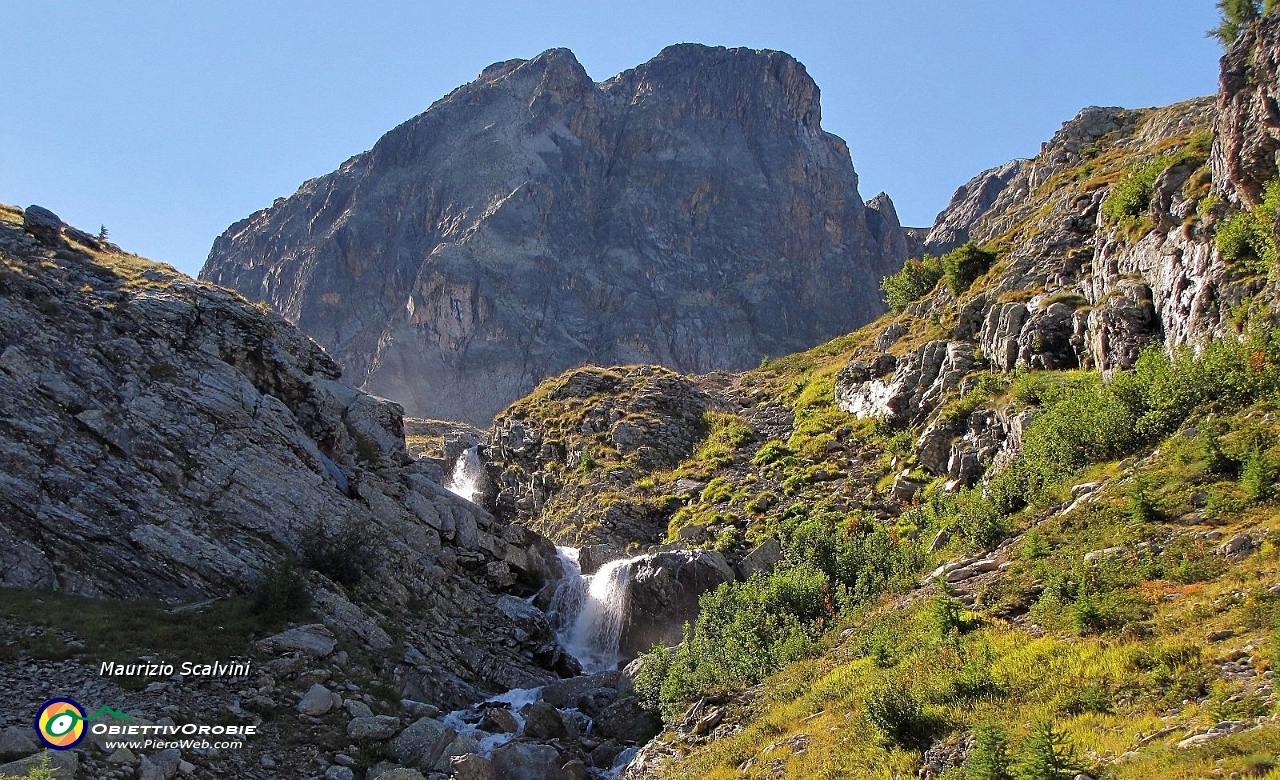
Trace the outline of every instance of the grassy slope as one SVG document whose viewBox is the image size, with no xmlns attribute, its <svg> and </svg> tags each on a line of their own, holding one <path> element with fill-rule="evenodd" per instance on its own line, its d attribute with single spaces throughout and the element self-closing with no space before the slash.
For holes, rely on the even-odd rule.
<svg viewBox="0 0 1280 780">
<path fill-rule="evenodd" d="M 1116 778 L 1190 778 L 1234 772 L 1257 777 L 1279 762 L 1280 721 L 1186 751 L 1174 747 L 1183 737 L 1224 720 L 1271 714 L 1258 690 L 1267 686 L 1280 654 L 1276 644 L 1280 594 L 1273 590 L 1280 567 L 1280 519 L 1275 504 L 1245 501 L 1238 480 L 1211 473 L 1195 439 L 1177 434 L 1148 456 L 1124 469 L 1117 463 L 1100 464 L 1080 479 L 1107 479 L 1097 499 L 1074 510 L 1042 517 L 1032 510 L 1018 520 L 1037 529 L 1030 546 L 1024 535 L 1011 549 L 1012 567 L 980 588 L 960 634 L 940 637 L 932 588 L 892 598 L 846 619 L 844 630 L 831 632 L 819 657 L 789 666 L 755 689 L 731 720 L 746 727 L 738 733 L 697 745 L 663 777 L 888 777 L 916 770 L 921 758 L 867 720 L 867 693 L 883 686 L 910 689 L 924 706 L 922 720 L 934 739 L 957 741 L 975 723 L 991 719 L 1008 727 L 1015 751 L 1033 720 L 1054 719 L 1086 764 Z M 1053 587 L 1072 580 L 1092 582 L 1091 599 L 1104 617 L 1101 629 L 1079 624 L 1080 605 L 1056 598 Z M 1265 540 L 1256 553 L 1238 560 L 1220 556 L 1203 534 L 1216 532 L 1227 538 L 1242 530 Z M 1229 424 L 1276 440 L 1272 400 L 1236 415 Z M 1135 520 L 1123 485 L 1148 479 L 1158 518 Z M 1241 659 L 1258 674 L 1247 682 L 1223 678 L 1222 664 Z M 1123 545 L 1114 558 L 1085 564 L 1085 552 Z M 1232 636 L 1214 644 L 1206 640 L 1210 632 L 1227 630 Z M 1143 542 L 1165 545 L 1157 556 L 1136 547 Z M 1143 736 L 1170 730 L 1141 748 Z M 1195 508 L 1204 492 L 1212 510 Z M 1136 747 L 1137 755 L 1115 760 Z"/>
</svg>

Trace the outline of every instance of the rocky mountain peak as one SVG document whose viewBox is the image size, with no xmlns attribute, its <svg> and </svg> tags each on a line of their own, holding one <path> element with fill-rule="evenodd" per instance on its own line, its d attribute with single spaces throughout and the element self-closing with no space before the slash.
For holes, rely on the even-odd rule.
<svg viewBox="0 0 1280 780">
<path fill-rule="evenodd" d="M 230 227 L 215 243 L 201 276 L 268 303 L 327 347 L 355 383 L 404 404 L 411 414 L 486 422 L 544 377 L 581 364 L 657 363 L 683 371 L 741 368 L 827 340 L 867 321 L 882 310 L 878 280 L 903 262 L 906 244 L 900 225 L 864 208 L 847 146 L 820 128 L 819 90 L 801 64 L 782 52 L 679 44 L 637 67 L 596 85 L 568 49 L 552 49 L 531 59 L 497 62 L 331 174 L 306 183 L 292 196 Z"/>
</svg>

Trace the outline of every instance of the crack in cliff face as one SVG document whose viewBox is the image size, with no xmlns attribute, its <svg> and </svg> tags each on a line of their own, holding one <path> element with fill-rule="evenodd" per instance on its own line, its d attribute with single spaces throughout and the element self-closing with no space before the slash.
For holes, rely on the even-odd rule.
<svg viewBox="0 0 1280 780">
<path fill-rule="evenodd" d="M 229 230 L 215 242 L 202 276 L 274 305 L 327 346 L 366 389 L 401 401 L 412 413 L 484 422 L 542 378 L 583 362 L 659 361 L 683 371 L 749 367 L 766 354 L 802 349 L 853 329 L 881 312 L 878 280 L 906 259 L 901 227 L 887 224 L 877 237 L 869 229 L 846 145 L 820 129 L 819 91 L 800 64 L 784 53 L 681 45 L 601 84 L 594 84 L 567 49 L 496 65 L 382 138 L 372 150 Z M 458 322 L 447 292 L 460 284 L 472 290 L 470 322 Z M 536 332 L 538 309 L 559 326 Z M 702 325 L 674 330 L 664 323 L 673 318 Z M 454 329 L 467 331 L 465 339 L 440 338 Z"/>
</svg>

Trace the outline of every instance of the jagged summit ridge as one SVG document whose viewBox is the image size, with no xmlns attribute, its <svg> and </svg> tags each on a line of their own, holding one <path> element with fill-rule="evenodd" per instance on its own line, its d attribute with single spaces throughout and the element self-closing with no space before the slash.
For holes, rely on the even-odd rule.
<svg viewBox="0 0 1280 780">
<path fill-rule="evenodd" d="M 820 92 L 802 64 L 783 52 L 679 44 L 604 82 L 595 83 L 568 49 L 551 49 L 531 59 L 495 63 L 332 173 L 307 182 L 292 196 L 231 226 L 215 243 L 201 276 L 270 304 L 327 347 L 356 384 L 401 402 L 412 413 L 485 422 L 542 378 L 579 364 L 657 363 L 685 371 L 743 368 L 846 332 L 882 311 L 877 281 L 905 258 L 903 232 L 878 204 L 871 226 L 845 142 L 821 129 Z"/>
</svg>

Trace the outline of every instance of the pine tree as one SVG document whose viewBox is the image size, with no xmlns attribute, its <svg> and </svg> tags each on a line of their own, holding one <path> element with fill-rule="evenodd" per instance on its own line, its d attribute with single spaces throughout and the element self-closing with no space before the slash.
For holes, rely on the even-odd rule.
<svg viewBox="0 0 1280 780">
<path fill-rule="evenodd" d="M 109 232 L 105 224 L 101 224 L 97 236 L 98 240 L 102 242 L 106 242 L 109 236 Z"/>
<path fill-rule="evenodd" d="M 986 722 L 974 726 L 974 745 L 964 765 L 966 780 L 1010 780 L 1009 763 L 1006 732 L 998 723 Z"/>
<path fill-rule="evenodd" d="M 1222 16 L 1219 26 L 1208 32 L 1208 36 L 1216 38 L 1225 46 L 1229 46 L 1236 41 L 1244 31 L 1260 18 L 1260 12 L 1258 0 L 1217 0 L 1216 5 Z M 1275 0 L 1267 0 L 1265 10 L 1270 11 L 1277 4 Z"/>
<path fill-rule="evenodd" d="M 1015 780 L 1069 780 L 1073 778 L 1078 769 L 1073 747 L 1067 743 L 1065 737 L 1055 730 L 1052 721 L 1045 720 L 1035 724 L 1014 771 Z"/>
</svg>

